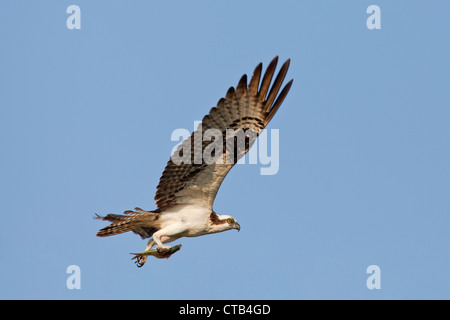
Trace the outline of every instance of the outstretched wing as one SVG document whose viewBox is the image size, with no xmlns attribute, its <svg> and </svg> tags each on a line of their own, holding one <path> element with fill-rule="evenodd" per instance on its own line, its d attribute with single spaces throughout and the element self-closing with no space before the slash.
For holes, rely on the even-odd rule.
<svg viewBox="0 0 450 320">
<path fill-rule="evenodd" d="M 196 205 L 212 210 L 214 200 L 220 186 L 225 177 L 234 165 L 249 149 L 256 138 L 266 126 L 279 108 L 291 87 L 293 80 L 289 81 L 278 95 L 288 69 L 290 60 L 286 60 L 270 88 L 271 81 L 279 58 L 275 57 L 269 65 L 260 84 L 262 66 L 261 62 L 255 69 L 249 84 L 247 86 L 247 75 L 242 76 L 236 88 L 231 87 L 224 98 L 220 99 L 216 107 L 212 108 L 209 114 L 205 116 L 195 132 L 181 143 L 168 162 L 158 184 L 155 199 L 159 210 L 166 211 L 177 205 Z"/>
</svg>

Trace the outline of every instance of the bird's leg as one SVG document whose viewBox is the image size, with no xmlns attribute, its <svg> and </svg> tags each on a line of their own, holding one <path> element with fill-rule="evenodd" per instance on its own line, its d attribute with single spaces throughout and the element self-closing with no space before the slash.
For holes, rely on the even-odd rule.
<svg viewBox="0 0 450 320">
<path fill-rule="evenodd" d="M 185 230 L 183 225 L 176 224 L 171 226 L 167 228 L 161 229 L 156 232 L 152 235 L 152 239 L 148 241 L 145 251 L 135 255 L 132 259 L 136 259 L 137 267 L 142 267 L 145 263 L 147 259 L 148 253 L 156 243 L 157 246 L 156 249 L 163 258 L 165 256 L 170 257 L 171 254 L 170 251 L 172 247 L 163 244 L 176 240 L 181 237 L 180 234 L 182 234 Z"/>
<path fill-rule="evenodd" d="M 135 254 L 133 258 L 138 267 L 142 267 L 146 262 L 148 256 L 148 252 L 153 249 L 151 248 L 156 244 L 158 245 L 156 249 L 160 254 L 164 255 L 169 252 L 172 247 L 163 245 L 164 242 L 170 242 L 176 239 L 166 236 L 157 237 L 157 242 L 153 234 L 153 239 L 150 239 L 147 244 L 146 248 L 143 252 Z M 160 242 L 161 246 L 157 243 Z"/>
<path fill-rule="evenodd" d="M 153 233 L 153 240 L 157 245 L 157 250 L 162 253 L 167 252 L 170 250 L 171 246 L 163 245 L 164 242 L 169 242 L 175 240 L 168 236 L 164 235 L 162 236 L 157 234 L 157 231 L 154 235 Z M 155 236 L 156 234 L 156 238 Z"/>
<path fill-rule="evenodd" d="M 136 259 L 135 263 L 136 263 L 138 267 L 142 267 L 145 263 L 147 259 L 147 255 L 144 254 L 145 252 L 150 251 L 155 244 L 155 240 L 154 242 L 153 239 L 150 239 L 147 244 L 146 248 L 143 253 L 135 254 L 135 256 L 131 259 Z"/>
<path fill-rule="evenodd" d="M 152 239 L 150 239 L 147 243 L 147 245 L 145 251 L 150 251 L 155 244 L 156 244 L 154 240 Z"/>
<path fill-rule="evenodd" d="M 155 232 L 152 236 L 157 246 L 156 249 L 162 253 L 170 250 L 171 246 L 167 246 L 162 243 L 168 243 L 173 241 L 181 237 L 186 230 L 186 225 L 182 223 L 176 223 L 161 229 Z"/>
</svg>

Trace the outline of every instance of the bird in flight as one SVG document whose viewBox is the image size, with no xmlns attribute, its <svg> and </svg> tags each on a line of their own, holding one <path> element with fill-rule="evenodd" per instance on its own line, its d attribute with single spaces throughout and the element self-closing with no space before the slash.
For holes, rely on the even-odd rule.
<svg viewBox="0 0 450 320">
<path fill-rule="evenodd" d="M 125 211 L 124 215 L 108 214 L 97 218 L 112 223 L 98 231 L 97 236 L 102 237 L 115 235 L 130 231 L 139 235 L 144 239 L 149 238 L 145 251 L 135 255 L 136 263 L 140 268 L 146 261 L 148 254 L 155 245 L 160 257 L 169 257 L 173 252 L 173 247 L 165 245 L 182 237 L 194 237 L 221 232 L 233 229 L 240 230 L 240 224 L 231 216 L 214 212 L 213 203 L 222 182 L 235 163 L 248 152 L 256 138 L 267 125 L 279 108 L 291 87 L 293 80 L 289 81 L 280 92 L 281 87 L 290 64 L 289 58 L 282 66 L 271 86 L 272 80 L 279 57 L 275 57 L 268 66 L 261 80 L 262 70 L 262 62 L 257 66 L 249 83 L 247 85 L 247 76 L 243 75 L 235 88 L 231 87 L 223 98 L 218 101 L 217 106 L 212 108 L 192 135 L 181 142 L 167 164 L 158 184 L 155 198 L 157 209 L 153 211 L 146 211 L 136 207 L 134 211 Z"/>
</svg>

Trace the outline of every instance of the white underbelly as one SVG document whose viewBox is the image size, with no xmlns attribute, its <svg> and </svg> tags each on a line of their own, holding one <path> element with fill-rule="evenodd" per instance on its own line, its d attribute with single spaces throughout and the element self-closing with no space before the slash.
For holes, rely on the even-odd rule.
<svg viewBox="0 0 450 320">
<path fill-rule="evenodd" d="M 167 228 L 176 229 L 180 232 L 180 237 L 194 237 L 204 235 L 208 233 L 206 228 L 207 228 L 208 223 L 211 212 L 209 209 L 202 208 L 200 207 L 191 206 L 187 207 L 182 207 L 178 211 L 176 207 L 175 210 L 168 212 L 162 212 L 160 220 L 160 228 L 163 229 Z"/>
</svg>

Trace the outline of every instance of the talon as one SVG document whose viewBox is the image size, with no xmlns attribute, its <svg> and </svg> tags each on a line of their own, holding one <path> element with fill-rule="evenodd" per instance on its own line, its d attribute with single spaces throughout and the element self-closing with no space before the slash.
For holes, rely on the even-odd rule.
<svg viewBox="0 0 450 320">
<path fill-rule="evenodd" d="M 147 259 L 147 257 L 146 255 L 138 254 L 134 254 L 136 255 L 132 258 L 133 260 L 136 259 L 135 263 L 139 269 L 140 268 L 145 264 L 145 263 Z"/>
</svg>

